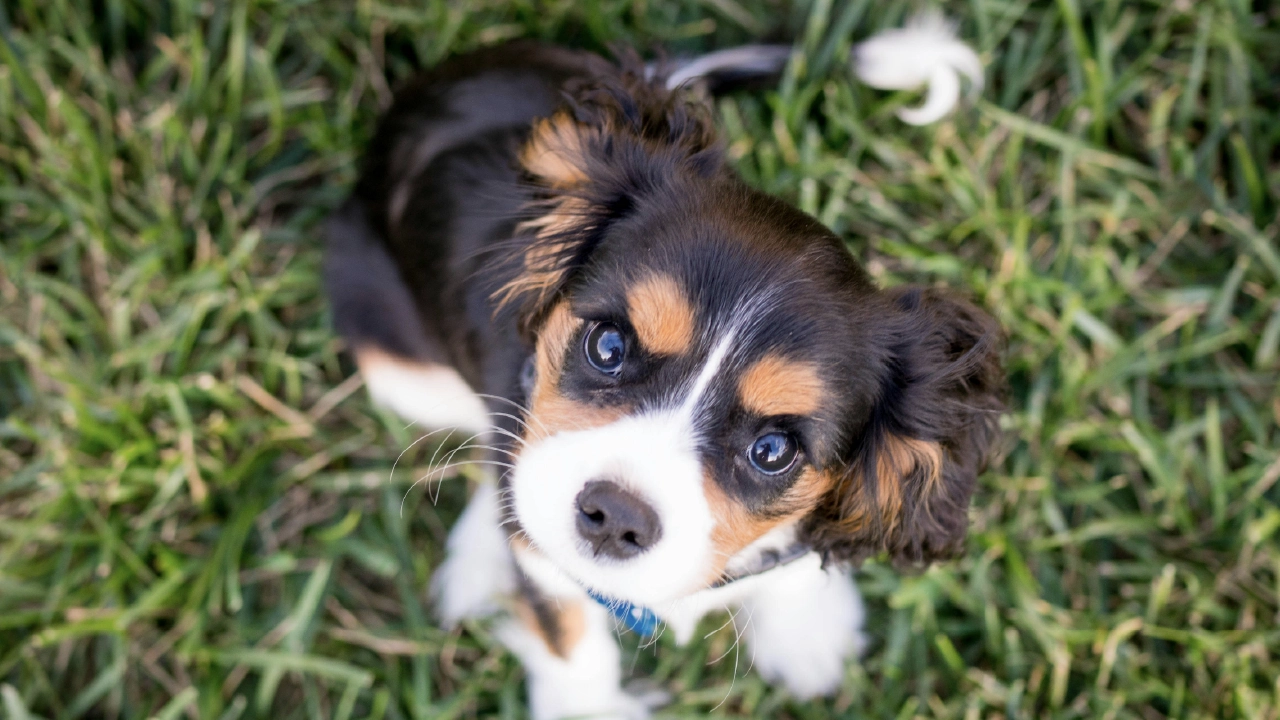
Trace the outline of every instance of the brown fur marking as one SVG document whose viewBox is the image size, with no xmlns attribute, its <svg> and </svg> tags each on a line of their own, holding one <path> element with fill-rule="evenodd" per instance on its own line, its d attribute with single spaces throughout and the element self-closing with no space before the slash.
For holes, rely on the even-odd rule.
<svg viewBox="0 0 1280 720">
<path fill-rule="evenodd" d="M 703 490 L 714 520 L 712 543 L 717 560 L 711 580 L 718 579 L 728 559 L 774 528 L 807 515 L 824 497 L 833 485 L 835 477 L 810 467 L 805 469 L 794 485 L 775 503 L 769 516 L 763 517 L 753 514 L 738 502 L 727 496 L 710 475 L 704 476 Z"/>
<path fill-rule="evenodd" d="M 739 384 L 739 395 L 743 407 L 762 416 L 785 415 L 807 415 L 816 411 L 821 405 L 824 393 L 824 387 L 816 367 L 810 363 L 788 360 L 777 355 L 767 355 L 752 365 L 741 377 Z"/>
<path fill-rule="evenodd" d="M 566 660 L 584 636 L 586 629 L 586 617 L 581 601 L 541 598 L 533 598 L 522 596 L 514 600 L 513 611 L 519 621 L 535 633 L 553 654 Z"/>
<path fill-rule="evenodd" d="M 560 257 L 571 241 L 566 235 L 590 210 L 589 204 L 581 198 L 565 193 L 540 204 L 548 211 L 541 216 L 517 225 L 517 233 L 533 232 L 541 242 L 532 243 L 525 255 L 523 271 L 494 293 L 499 309 L 521 295 L 532 295 L 540 301 L 545 300 L 560 282 L 562 274 L 558 266 Z M 577 123 L 564 111 L 536 123 L 529 139 L 520 151 L 519 160 L 524 169 L 554 190 L 568 190 L 586 183 L 585 162 L 587 128 Z M 565 236 L 560 242 L 556 241 L 557 236 Z"/>
<path fill-rule="evenodd" d="M 920 496 L 927 506 L 928 500 L 936 491 L 942 475 L 943 454 L 941 446 L 935 442 L 890 435 L 883 443 L 877 457 L 877 480 L 878 502 L 883 520 L 889 529 L 895 526 L 903 510 L 904 480 L 911 474 L 921 472 L 924 476 L 924 485 L 920 490 Z"/>
<path fill-rule="evenodd" d="M 628 290 L 627 299 L 629 318 L 641 342 L 649 351 L 661 355 L 675 355 L 687 352 L 693 343 L 695 317 L 693 308 L 680 285 L 671 276 L 654 274 L 636 283 Z"/>
<path fill-rule="evenodd" d="M 561 281 L 562 271 L 559 265 L 561 256 L 573 241 L 567 237 L 557 241 L 556 236 L 569 232 L 589 211 L 589 204 L 581 198 L 567 196 L 556 199 L 552 204 L 552 209 L 540 217 L 518 224 L 516 232 L 532 232 L 543 240 L 530 245 L 523 258 L 523 271 L 492 294 L 500 310 L 520 295 L 532 295 L 540 301 L 549 297 Z"/>
<path fill-rule="evenodd" d="M 570 188 L 584 183 L 587 179 L 585 168 L 586 139 L 583 135 L 589 131 L 577 122 L 565 111 L 560 111 L 553 116 L 536 121 L 530 137 L 520 152 L 520 163 L 531 174 L 541 179 L 553 188 Z"/>
<path fill-rule="evenodd" d="M 871 488 L 863 482 L 853 491 L 851 512 L 844 518 L 844 525 L 851 532 L 864 530 L 871 526 L 873 516 L 878 518 L 882 530 L 891 533 L 896 530 L 902 517 L 907 496 L 918 497 L 924 504 L 923 510 L 927 514 L 929 499 L 941 489 L 943 457 L 943 451 L 939 443 L 894 435 L 886 438 L 877 453 L 875 480 L 875 496 L 870 498 Z M 907 478 L 923 472 L 923 486 L 915 489 L 906 488 Z"/>
</svg>

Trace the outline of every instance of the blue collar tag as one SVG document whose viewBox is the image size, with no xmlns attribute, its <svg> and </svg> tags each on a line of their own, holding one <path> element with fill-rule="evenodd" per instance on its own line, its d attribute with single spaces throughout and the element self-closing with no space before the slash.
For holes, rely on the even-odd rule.
<svg viewBox="0 0 1280 720">
<path fill-rule="evenodd" d="M 615 618 L 620 621 L 630 630 L 644 637 L 650 637 L 657 631 L 658 623 L 658 617 L 649 609 L 637 606 L 632 603 L 605 597 L 587 589 L 588 595 L 598 603 L 608 609 Z"/>
</svg>

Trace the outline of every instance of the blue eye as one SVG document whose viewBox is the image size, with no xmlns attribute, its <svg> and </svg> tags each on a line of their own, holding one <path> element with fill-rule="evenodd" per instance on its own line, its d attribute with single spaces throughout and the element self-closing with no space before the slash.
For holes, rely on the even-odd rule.
<svg viewBox="0 0 1280 720">
<path fill-rule="evenodd" d="M 793 436 L 785 433 L 772 432 L 761 436 L 755 440 L 748 452 L 749 458 L 754 466 L 762 472 L 772 475 L 780 474 L 790 468 L 798 455 L 798 446 Z"/>
<path fill-rule="evenodd" d="M 610 323 L 597 323 L 586 335 L 584 351 L 588 361 L 593 367 L 603 373 L 614 375 L 620 370 L 625 356 L 626 345 L 624 337 L 618 327 Z"/>
</svg>

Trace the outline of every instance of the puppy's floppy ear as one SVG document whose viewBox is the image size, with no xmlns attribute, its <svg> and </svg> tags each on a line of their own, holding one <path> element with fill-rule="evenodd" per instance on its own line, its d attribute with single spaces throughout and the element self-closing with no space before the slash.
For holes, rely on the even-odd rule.
<svg viewBox="0 0 1280 720">
<path fill-rule="evenodd" d="M 855 444 L 845 472 L 808 525 L 811 542 L 830 559 L 858 561 L 885 551 L 898 563 L 921 564 L 955 555 L 962 547 L 968 524 L 967 511 L 978 474 L 983 470 L 998 436 L 998 418 L 1003 406 L 1004 377 L 1001 365 L 1002 336 L 994 320 L 972 305 L 934 290 L 908 287 L 885 292 L 891 306 L 887 362 L 871 417 Z"/>
<path fill-rule="evenodd" d="M 573 81 L 565 88 L 566 106 L 552 116 L 536 121 L 518 156 L 520 164 L 535 193 L 529 208 L 532 218 L 517 227 L 517 267 L 509 268 L 494 296 L 500 307 L 515 306 L 526 329 L 551 306 L 603 237 L 608 225 L 626 215 L 642 197 L 688 177 L 705 178 L 723 169 L 723 159 L 707 107 L 682 92 L 665 89 L 663 77 L 645 77 L 643 63 L 635 56 L 624 56 L 616 73 Z"/>
</svg>

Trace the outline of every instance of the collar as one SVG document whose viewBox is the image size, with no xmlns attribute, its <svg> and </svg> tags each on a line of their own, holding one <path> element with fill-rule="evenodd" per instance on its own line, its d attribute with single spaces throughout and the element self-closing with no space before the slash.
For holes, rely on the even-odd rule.
<svg viewBox="0 0 1280 720">
<path fill-rule="evenodd" d="M 807 544 L 797 542 L 782 548 L 767 548 L 760 552 L 759 556 L 744 568 L 731 574 L 727 574 L 707 588 L 707 590 L 719 589 L 749 577 L 759 575 L 799 559 L 810 552 L 810 548 Z M 591 598 L 604 607 L 625 627 L 643 637 L 650 637 L 656 633 L 659 622 L 658 616 L 650 609 L 627 601 L 611 598 L 587 589 L 587 593 Z"/>
<path fill-rule="evenodd" d="M 630 602 L 606 597 L 588 589 L 587 593 L 591 598 L 604 607 L 629 630 L 643 637 L 650 637 L 656 632 L 659 620 L 656 614 L 650 609 L 638 606 Z"/>
<path fill-rule="evenodd" d="M 721 588 L 745 578 L 758 575 L 796 560 L 809 553 L 811 549 L 807 543 L 795 542 L 781 548 L 767 548 L 762 550 L 754 562 L 748 564 L 742 569 L 735 572 L 726 574 L 707 589 L 714 589 Z"/>
</svg>

